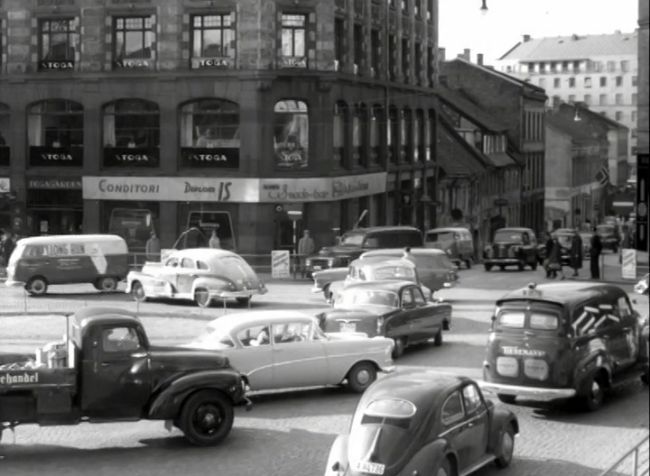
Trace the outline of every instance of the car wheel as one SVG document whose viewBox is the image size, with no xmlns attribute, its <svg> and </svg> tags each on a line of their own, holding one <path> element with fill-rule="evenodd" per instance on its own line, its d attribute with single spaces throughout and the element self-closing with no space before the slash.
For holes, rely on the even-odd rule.
<svg viewBox="0 0 650 476">
<path fill-rule="evenodd" d="M 446 457 L 445 457 L 438 467 L 433 473 L 434 476 L 453 476 L 453 474 L 451 470 L 451 466 L 448 458 Z"/>
<path fill-rule="evenodd" d="M 96 288 L 102 292 L 112 292 L 116 291 L 118 284 L 118 280 L 113 277 L 104 277 L 98 279 L 96 283 Z"/>
<path fill-rule="evenodd" d="M 404 352 L 404 350 L 406 346 L 406 342 L 404 337 L 398 337 L 393 339 L 394 343 L 394 346 L 392 354 L 392 358 L 395 359 L 400 357 Z"/>
<path fill-rule="evenodd" d="M 442 327 L 435 336 L 434 339 L 434 345 L 437 346 L 441 346 L 443 342 L 443 334 Z"/>
<path fill-rule="evenodd" d="M 530 264 L 530 266 L 533 271 L 537 269 L 538 264 L 537 261 L 534 261 L 534 262 Z"/>
<path fill-rule="evenodd" d="M 499 265 L 500 270 L 503 271 L 505 270 L 505 265 Z"/>
<path fill-rule="evenodd" d="M 136 281 L 132 283 L 131 288 L 131 294 L 135 301 L 138 302 L 145 302 L 147 299 L 145 291 L 143 286 L 140 282 Z"/>
<path fill-rule="evenodd" d="M 515 433 L 512 425 L 508 425 L 508 427 L 502 430 L 499 443 L 499 453 L 495 461 L 496 466 L 499 468 L 504 468 L 510 465 L 514 451 Z"/>
<path fill-rule="evenodd" d="M 472 265 L 472 260 L 468 258 L 468 259 L 465 260 L 465 262 L 467 269 L 471 269 Z"/>
<path fill-rule="evenodd" d="M 515 395 L 503 394 L 497 394 L 497 398 L 503 403 L 510 404 L 515 404 L 516 402 L 516 397 Z"/>
<path fill-rule="evenodd" d="M 525 264 L 524 263 L 520 261 L 517 266 L 519 271 L 523 271 L 525 266 Z"/>
<path fill-rule="evenodd" d="M 217 392 L 211 391 L 200 391 L 189 397 L 183 405 L 179 423 L 184 434 L 190 443 L 199 446 L 206 446 L 215 445 L 228 435 L 232 427 L 234 418 L 233 406 L 226 397 Z"/>
<path fill-rule="evenodd" d="M 377 374 L 375 366 L 368 362 L 361 362 L 354 365 L 347 375 L 347 385 L 349 389 L 357 393 L 361 393 L 376 380 Z"/>
<path fill-rule="evenodd" d="M 251 300 L 251 296 L 244 298 L 236 298 L 237 303 L 241 306 L 248 306 Z"/>
<path fill-rule="evenodd" d="M 604 390 L 597 376 L 594 376 L 591 381 L 589 387 L 587 391 L 581 398 L 584 409 L 591 412 L 598 410 L 602 406 L 604 398 Z"/>
<path fill-rule="evenodd" d="M 204 288 L 196 288 L 194 294 L 194 300 L 199 307 L 205 308 L 209 306 L 211 299 L 208 290 Z"/>
<path fill-rule="evenodd" d="M 46 294 L 48 286 L 48 284 L 44 277 L 35 277 L 29 280 L 25 287 L 25 288 L 30 295 L 36 296 L 40 296 Z"/>
<path fill-rule="evenodd" d="M 485 271 L 489 271 L 488 272 L 492 269 L 492 265 L 490 264 L 484 264 L 484 267 Z"/>
</svg>

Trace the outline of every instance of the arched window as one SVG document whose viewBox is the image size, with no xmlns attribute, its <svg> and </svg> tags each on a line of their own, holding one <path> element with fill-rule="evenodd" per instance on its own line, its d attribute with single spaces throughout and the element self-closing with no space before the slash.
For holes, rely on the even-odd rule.
<svg viewBox="0 0 650 476">
<path fill-rule="evenodd" d="M 30 157 L 29 162 L 30 166 L 47 166 L 52 165 L 81 166 L 83 162 L 83 106 L 76 102 L 59 99 L 39 101 L 28 108 L 28 140 L 30 151 Z"/>
<path fill-rule="evenodd" d="M 239 130 L 239 104 L 230 101 L 218 99 L 201 99 L 182 105 L 180 123 L 180 137 L 182 165 L 190 167 L 196 166 L 203 167 L 238 168 L 239 164 L 240 135 Z"/>
<path fill-rule="evenodd" d="M 0 166 L 10 166 L 10 150 L 8 142 L 10 113 L 9 107 L 6 104 L 0 103 Z"/>
<path fill-rule="evenodd" d="M 274 146 L 276 166 L 285 169 L 299 169 L 308 167 L 309 137 L 309 121 L 308 108 L 305 102 L 298 100 L 283 100 L 276 103 L 274 109 Z"/>
<path fill-rule="evenodd" d="M 382 130 L 386 130 L 381 126 L 385 124 L 384 112 L 382 106 L 378 105 L 373 105 L 369 125 L 369 141 L 370 155 L 373 163 L 378 164 L 381 162 L 381 145 L 380 135 Z"/>
<path fill-rule="evenodd" d="M 110 167 L 117 166 L 144 166 L 157 167 L 159 163 L 159 150 L 160 128 L 159 108 L 156 103 L 140 99 L 120 99 L 103 106 L 103 124 L 104 166 Z"/>
</svg>

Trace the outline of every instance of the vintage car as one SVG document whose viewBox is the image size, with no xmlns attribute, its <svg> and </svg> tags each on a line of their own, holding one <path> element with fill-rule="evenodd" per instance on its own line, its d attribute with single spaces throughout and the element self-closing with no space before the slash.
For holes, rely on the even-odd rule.
<svg viewBox="0 0 650 476">
<path fill-rule="evenodd" d="M 342 267 L 358 257 L 365 251 L 375 249 L 401 247 L 423 247 L 423 241 L 422 232 L 417 228 L 406 226 L 377 226 L 365 228 L 356 228 L 343 234 L 336 246 L 322 247 L 317 254 L 307 257 L 305 262 L 306 272 L 310 275 L 314 272 L 335 267 Z"/>
<path fill-rule="evenodd" d="M 359 264 L 364 261 L 375 263 L 385 259 L 396 259 L 400 258 L 409 260 L 415 264 L 418 279 L 421 284 L 433 292 L 453 286 L 458 283 L 458 275 L 455 267 L 446 253 L 438 249 L 426 248 L 389 248 L 364 252 L 355 262 Z M 333 282 L 345 280 L 353 271 L 349 268 L 340 267 L 320 271 L 313 273 L 312 277 L 315 282 L 311 292 L 318 293 L 322 292 L 326 300 L 331 301 L 333 294 L 329 288 Z"/>
<path fill-rule="evenodd" d="M 635 285 L 634 287 L 634 291 L 638 294 L 644 295 L 648 295 L 649 284 L 649 280 L 650 274 L 646 273 L 646 275 L 639 280 Z"/>
<path fill-rule="evenodd" d="M 243 374 L 252 391 L 331 385 L 339 385 L 344 382 L 353 391 L 362 392 L 375 380 L 378 371 L 390 372 L 394 369 L 391 355 L 393 348 L 392 340 L 381 337 L 369 338 L 363 333 L 325 333 L 321 330 L 315 317 L 297 311 L 274 310 L 227 314 L 209 323 L 206 332 L 190 343 L 188 347 L 219 351 L 228 358 L 231 364 Z"/>
<path fill-rule="evenodd" d="M 207 248 L 192 248 L 173 252 L 161 262 L 146 262 L 141 271 L 128 272 L 126 292 L 131 294 L 135 300 L 141 302 L 151 298 L 167 298 L 193 300 L 201 307 L 206 307 L 215 301 L 235 300 L 241 304 L 248 304 L 252 296 L 264 294 L 268 291 L 254 271 L 243 258 L 231 251 Z"/>
<path fill-rule="evenodd" d="M 596 228 L 596 232 L 599 236 L 601 240 L 603 250 L 610 250 L 614 253 L 617 253 L 619 248 L 620 238 L 617 226 L 614 224 L 599 224 Z"/>
<path fill-rule="evenodd" d="M 647 382 L 648 374 L 648 324 L 633 308 L 628 295 L 618 286 L 600 283 L 564 282 L 539 285 L 533 283 L 507 294 L 496 302 L 484 365 L 484 391 L 494 392 L 503 402 L 514 403 L 517 396 L 535 400 L 550 400 L 576 397 L 584 409 L 591 411 L 598 409 L 603 401 L 604 391 L 619 383 L 640 377 Z"/>
<path fill-rule="evenodd" d="M 432 248 L 439 249 L 445 252 L 453 262 L 455 264 L 460 267 L 463 262 L 467 268 L 471 268 L 472 264 L 475 260 L 474 241 L 471 233 L 467 228 L 459 227 L 443 227 L 425 231 L 425 246 Z"/>
<path fill-rule="evenodd" d="M 557 237 L 560 248 L 560 262 L 562 266 L 571 266 L 571 251 L 572 241 L 574 234 L 574 230 L 563 228 L 554 231 L 552 234 Z M 537 257 L 539 265 L 543 263 L 547 256 L 547 242 L 538 242 L 537 249 Z"/>
<path fill-rule="evenodd" d="M 526 228 L 501 228 L 495 232 L 493 242 L 485 247 L 483 254 L 483 261 L 485 270 L 490 271 L 493 266 L 499 266 L 502 271 L 507 266 L 517 266 L 521 272 L 528 265 L 534 270 L 537 268 L 538 260 L 537 240 L 533 230 Z"/>
<path fill-rule="evenodd" d="M 419 285 L 410 281 L 390 281 L 371 281 L 351 285 L 341 291 L 332 310 L 323 312 L 318 315 L 321 328 L 327 332 L 363 332 L 370 336 L 382 335 L 393 339 L 395 343 L 393 358 L 399 357 L 407 346 L 432 340 L 436 346 L 442 345 L 443 339 L 442 331 L 450 329 L 452 305 L 441 301 L 433 302 L 426 300 Z"/>
<path fill-rule="evenodd" d="M 499 468 L 507 467 L 512 460 L 516 436 L 519 432 L 518 419 L 511 411 L 484 398 L 477 384 L 469 378 L 425 370 L 399 371 L 376 382 L 363 394 L 355 410 L 349 432 L 336 438 L 330 450 L 324 476 L 365 476 L 369 475 L 400 476 L 426 475 L 441 476 L 467 475 L 492 462 Z"/>
<path fill-rule="evenodd" d="M 332 282 L 329 289 L 330 293 L 330 298 L 328 301 L 333 304 L 339 296 L 340 291 L 350 285 L 362 282 L 371 281 L 404 280 L 413 282 L 419 284 L 426 299 L 430 300 L 433 295 L 433 291 L 425 286 L 420 279 L 415 265 L 412 261 L 401 258 L 396 258 L 390 259 L 383 256 L 375 256 L 356 260 L 351 263 L 348 269 L 348 273 L 344 280 L 336 281 Z"/>
</svg>

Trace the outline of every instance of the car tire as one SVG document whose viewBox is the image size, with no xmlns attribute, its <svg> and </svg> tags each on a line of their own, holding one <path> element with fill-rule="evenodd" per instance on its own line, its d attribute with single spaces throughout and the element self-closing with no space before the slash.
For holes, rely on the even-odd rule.
<svg viewBox="0 0 650 476">
<path fill-rule="evenodd" d="M 449 459 L 445 456 L 443 460 L 434 471 L 432 476 L 454 476 L 454 473 L 452 473 L 451 466 Z"/>
<path fill-rule="evenodd" d="M 211 301 L 208 290 L 204 288 L 196 288 L 194 292 L 194 300 L 197 305 L 202 308 L 206 308 L 209 307 Z"/>
<path fill-rule="evenodd" d="M 180 415 L 179 424 L 187 440 L 195 446 L 209 446 L 217 444 L 227 436 L 232 427 L 234 419 L 233 405 L 225 396 L 216 391 L 199 391 L 190 396 L 183 405 Z"/>
<path fill-rule="evenodd" d="M 516 397 L 515 395 L 503 394 L 497 394 L 497 398 L 503 403 L 510 404 L 515 404 L 516 402 Z"/>
<path fill-rule="evenodd" d="M 580 398 L 580 401 L 584 410 L 591 412 L 593 412 L 601 408 L 604 400 L 604 389 L 600 380 L 595 374 L 591 379 L 588 387 Z"/>
<path fill-rule="evenodd" d="M 510 423 L 505 429 L 502 429 L 499 440 L 499 446 L 498 455 L 495 460 L 495 463 L 498 468 L 505 468 L 510 465 L 514 453 L 515 435 L 514 429 Z"/>
<path fill-rule="evenodd" d="M 95 286 L 99 291 L 104 292 L 113 292 L 117 291 L 118 281 L 115 277 L 103 277 L 98 279 L 97 280 Z"/>
<path fill-rule="evenodd" d="M 356 393 L 361 393 L 375 381 L 377 376 L 377 372 L 374 364 L 367 362 L 359 362 L 351 368 L 347 375 L 347 385 L 349 389 Z"/>
<path fill-rule="evenodd" d="M 131 284 L 131 294 L 136 302 L 145 302 L 147 299 L 146 293 L 143 286 L 139 281 L 136 281 Z"/>
<path fill-rule="evenodd" d="M 533 261 L 530 265 L 531 268 L 534 272 L 537 269 L 538 265 L 537 261 Z"/>
<path fill-rule="evenodd" d="M 471 269 L 472 265 L 472 260 L 468 258 L 468 259 L 465 260 L 465 264 L 467 269 Z"/>
<path fill-rule="evenodd" d="M 435 336 L 434 339 L 434 345 L 440 347 L 438 346 L 442 346 L 443 342 L 443 332 L 442 327 Z"/>
<path fill-rule="evenodd" d="M 504 271 L 506 266 L 504 265 L 499 265 L 500 270 L 503 271 Z"/>
<path fill-rule="evenodd" d="M 48 285 L 46 278 L 39 276 L 37 276 L 30 279 L 27 283 L 25 288 L 28 293 L 33 296 L 41 296 L 47 293 Z"/>
<path fill-rule="evenodd" d="M 523 271 L 525 267 L 525 266 L 524 262 L 521 262 L 521 261 L 517 264 L 519 272 L 520 271 Z"/>
<path fill-rule="evenodd" d="M 485 271 L 489 272 L 492 268 L 492 265 L 490 264 L 484 264 L 484 267 Z"/>
<path fill-rule="evenodd" d="M 403 355 L 405 347 L 406 347 L 406 341 L 404 337 L 396 337 L 398 338 L 393 338 L 394 344 L 394 346 L 392 354 L 392 359 L 396 359 Z"/>
</svg>

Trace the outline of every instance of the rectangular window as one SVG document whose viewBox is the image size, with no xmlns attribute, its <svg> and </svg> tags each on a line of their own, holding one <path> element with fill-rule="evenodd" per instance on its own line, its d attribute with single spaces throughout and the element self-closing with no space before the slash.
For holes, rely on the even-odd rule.
<svg viewBox="0 0 650 476">
<path fill-rule="evenodd" d="M 153 20 L 152 16 L 140 16 L 136 17 L 114 17 L 114 37 L 113 64 L 115 68 L 140 68 L 149 69 L 153 67 L 155 35 Z"/>
<path fill-rule="evenodd" d="M 606 87 L 607 85 L 607 77 L 603 76 L 601 77 L 600 78 L 600 86 L 602 87 Z"/>
<path fill-rule="evenodd" d="M 335 28 L 334 49 L 336 65 L 335 70 L 340 70 L 343 65 L 344 53 L 344 40 L 345 36 L 344 21 L 342 18 L 336 18 L 334 25 Z"/>
<path fill-rule="evenodd" d="M 421 66 L 422 62 L 422 49 L 420 43 L 416 43 L 415 46 L 414 67 L 415 69 L 415 79 L 416 83 L 420 83 L 422 70 Z"/>
<path fill-rule="evenodd" d="M 601 94 L 599 97 L 599 105 L 603 106 L 606 105 L 607 105 L 607 95 L 605 94 Z"/>
<path fill-rule="evenodd" d="M 44 19 L 40 21 L 39 28 L 39 59 L 38 68 L 42 71 L 62 71 L 74 69 L 76 53 L 79 47 L 79 38 L 77 32 L 78 21 L 74 18 L 60 18 L 58 19 Z"/>
<path fill-rule="evenodd" d="M 545 62 L 540 62 L 539 65 L 539 73 L 544 74 L 546 71 L 546 66 Z"/>
<path fill-rule="evenodd" d="M 638 83 L 638 77 L 636 76 L 632 76 L 632 81 L 631 79 L 632 85 L 633 87 L 637 87 Z"/>
<path fill-rule="evenodd" d="M 584 99 L 585 104 L 589 106 L 591 103 L 592 99 L 590 94 L 585 94 Z"/>
<path fill-rule="evenodd" d="M 580 67 L 581 63 L 580 61 L 573 61 L 573 71 L 578 72 L 580 71 Z"/>
<path fill-rule="evenodd" d="M 629 70 L 629 61 L 625 60 L 624 60 L 620 62 L 620 67 L 622 72 L 628 72 Z"/>
<path fill-rule="evenodd" d="M 575 88 L 576 83 L 576 79 L 573 77 L 572 77 L 568 79 L 568 84 L 570 88 Z"/>
<path fill-rule="evenodd" d="M 396 79 L 396 49 L 397 51 L 396 42 L 396 37 L 393 35 L 389 35 L 389 41 L 388 49 L 389 47 L 388 55 L 389 79 L 393 81 Z"/>
<path fill-rule="evenodd" d="M 610 72 L 614 72 L 616 68 L 616 64 L 615 61 L 608 61 L 607 64 L 607 71 Z"/>
<path fill-rule="evenodd" d="M 569 103 L 575 103 L 575 98 L 577 97 L 573 94 L 572 94 L 568 96 L 568 99 Z"/>
<path fill-rule="evenodd" d="M 619 87 L 623 86 L 623 77 L 621 76 L 617 76 L 615 82 L 616 80 L 616 86 Z"/>
<path fill-rule="evenodd" d="M 422 12 L 421 5 L 421 4 L 423 0 L 414 0 L 414 13 L 417 18 L 420 18 Z"/>
<path fill-rule="evenodd" d="M 550 71 L 553 73 L 557 72 L 557 66 L 558 66 L 557 62 L 553 62 L 555 61 L 551 62 L 550 63 Z"/>
<path fill-rule="evenodd" d="M 623 103 L 623 95 L 621 94 L 616 94 L 615 97 L 615 104 L 618 105 L 622 105 Z"/>
<path fill-rule="evenodd" d="M 379 30 L 373 29 L 371 32 L 371 66 L 373 74 L 373 77 L 377 77 L 379 72 L 381 55 L 380 36 Z"/>
<path fill-rule="evenodd" d="M 281 66 L 286 67 L 294 67 L 307 68 L 306 50 L 307 22 L 307 16 L 299 14 L 282 14 L 281 27 L 281 52 L 282 56 L 281 61 Z"/>
<path fill-rule="evenodd" d="M 623 119 L 623 112 L 621 111 L 616 111 L 615 114 L 615 120 L 618 121 L 624 120 Z"/>
<path fill-rule="evenodd" d="M 632 93 L 631 98 L 631 102 L 633 105 L 637 105 L 637 93 Z"/>
<path fill-rule="evenodd" d="M 539 87 L 544 89 L 546 86 L 546 78 L 542 77 L 540 77 L 539 80 Z"/>
<path fill-rule="evenodd" d="M 361 71 L 362 64 L 363 60 L 363 32 L 362 25 L 355 23 L 353 31 L 354 55 L 355 74 Z"/>
<path fill-rule="evenodd" d="M 409 43 L 408 39 L 402 39 L 402 47 L 401 51 L 402 55 L 402 71 L 404 78 L 406 82 L 410 81 L 409 55 Z"/>
<path fill-rule="evenodd" d="M 427 20 L 431 20 L 432 18 L 433 12 L 433 8 L 434 0 L 427 0 L 427 14 L 426 16 Z"/>
<path fill-rule="evenodd" d="M 191 35 L 192 41 L 191 51 L 192 51 L 191 65 L 192 69 L 196 69 L 208 67 L 233 67 L 236 53 L 234 23 L 231 14 L 216 14 L 214 15 L 196 15 L 192 17 L 191 27 L 192 31 Z"/>
<path fill-rule="evenodd" d="M 562 64 L 562 72 L 568 72 L 569 70 L 569 62 L 567 61 L 563 61 Z"/>
<path fill-rule="evenodd" d="M 554 88 L 560 88 L 561 86 L 561 82 L 560 78 L 554 78 L 553 83 Z"/>
<path fill-rule="evenodd" d="M 591 77 L 585 77 L 584 80 L 584 84 L 585 88 L 591 88 L 592 86 L 592 81 Z"/>
</svg>

